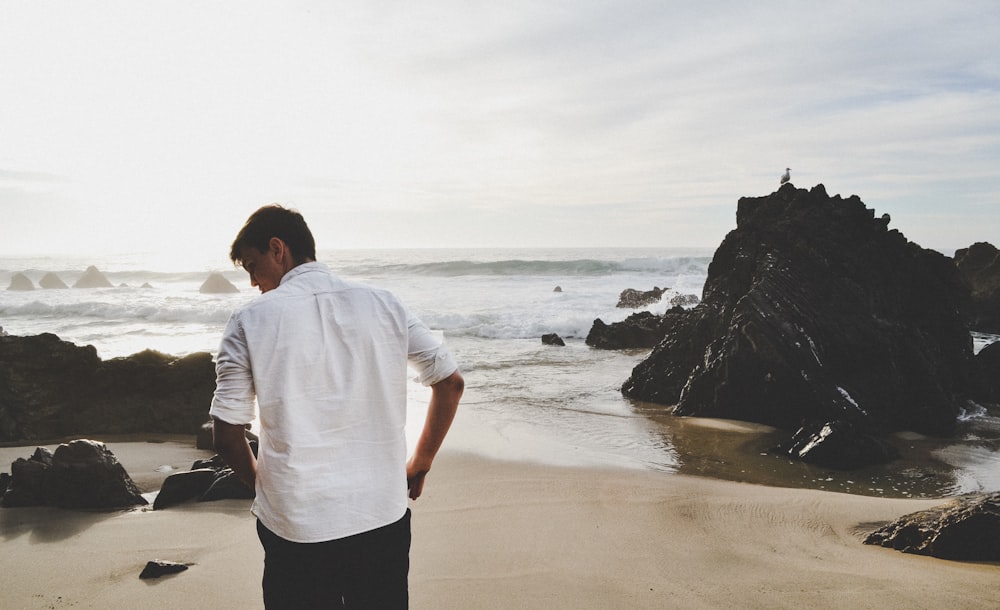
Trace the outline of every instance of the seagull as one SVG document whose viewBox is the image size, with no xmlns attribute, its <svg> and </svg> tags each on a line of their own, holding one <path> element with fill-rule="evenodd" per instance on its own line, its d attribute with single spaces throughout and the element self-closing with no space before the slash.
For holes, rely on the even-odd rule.
<svg viewBox="0 0 1000 610">
<path fill-rule="evenodd" d="M 780 183 L 782 185 L 790 181 L 790 168 L 786 168 L 786 169 L 785 173 L 781 176 Z"/>
</svg>

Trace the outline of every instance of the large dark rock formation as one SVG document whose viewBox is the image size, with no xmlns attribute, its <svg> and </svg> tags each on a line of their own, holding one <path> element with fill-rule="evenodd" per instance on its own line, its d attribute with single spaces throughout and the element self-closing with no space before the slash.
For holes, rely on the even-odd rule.
<svg viewBox="0 0 1000 610">
<path fill-rule="evenodd" d="M 38 448 L 29 459 L 18 458 L 11 466 L 12 474 L 2 502 L 4 507 L 19 507 L 43 505 L 67 508 L 90 509 L 108 509 L 147 504 L 140 491 L 113 454 L 103 443 L 90 440 L 76 440 L 59 445 L 53 454 L 43 447 Z"/>
<path fill-rule="evenodd" d="M 985 494 L 968 494 L 956 497 L 937 507 L 904 516 L 869 534 L 863 541 L 867 544 L 880 545 L 905 552 L 932 556 L 944 559 L 970 561 L 1000 561 L 1000 492 Z"/>
<path fill-rule="evenodd" d="M 978 242 L 967 248 L 956 250 L 954 261 L 962 276 L 969 283 L 972 294 L 972 303 L 970 324 L 973 330 L 991 333 L 1000 333 L 1000 251 L 990 243 Z"/>
<path fill-rule="evenodd" d="M 786 184 L 768 197 L 739 199 L 736 228 L 722 242 L 709 267 L 702 302 L 676 320 L 648 358 L 636 366 L 621 390 L 627 397 L 674 406 L 674 414 L 727 418 L 759 422 L 795 431 L 806 420 L 823 424 L 841 421 L 863 434 L 910 430 L 932 435 L 948 435 L 953 431 L 959 409 L 964 403 L 974 367 L 971 337 L 960 312 L 966 310 L 970 296 L 951 259 L 909 242 L 857 198 L 830 197 L 821 184 L 808 191 Z"/>
<path fill-rule="evenodd" d="M 128 357 L 102 361 L 92 346 L 77 346 L 49 333 L 35 336 L 0 336 L 0 442 L 62 438 L 101 434 L 153 433 L 196 433 L 205 420 L 215 387 L 215 373 L 210 353 L 198 353 L 179 358 L 148 350 Z"/>
</svg>

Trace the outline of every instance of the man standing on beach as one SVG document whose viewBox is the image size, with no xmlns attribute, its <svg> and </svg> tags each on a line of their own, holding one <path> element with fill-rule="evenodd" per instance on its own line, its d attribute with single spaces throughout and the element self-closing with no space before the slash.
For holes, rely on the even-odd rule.
<svg viewBox="0 0 1000 610">
<path fill-rule="evenodd" d="M 216 450 L 257 495 L 252 508 L 265 554 L 263 593 L 266 608 L 407 608 L 411 516 L 406 499 L 420 496 L 428 470 L 454 418 L 465 384 L 452 355 L 408 309 L 389 292 L 340 279 L 315 260 L 315 240 L 300 213 L 276 205 L 260 208 L 249 218 L 231 246 L 230 259 L 243 266 L 262 295 L 233 314 L 222 338 L 216 363 L 217 387 L 210 412 L 213 419 Z M 405 433 L 407 365 L 432 389 L 425 425 L 412 457 L 407 462 Z M 261 419 L 258 458 L 254 457 L 245 436 L 245 426 L 255 418 L 255 399 Z"/>
</svg>

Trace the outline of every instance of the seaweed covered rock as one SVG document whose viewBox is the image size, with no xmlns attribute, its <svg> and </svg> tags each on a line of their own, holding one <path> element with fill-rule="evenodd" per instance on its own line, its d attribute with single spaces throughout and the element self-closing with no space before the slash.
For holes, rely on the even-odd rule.
<svg viewBox="0 0 1000 610">
<path fill-rule="evenodd" d="M 962 314 L 969 302 L 969 291 L 950 258 L 915 245 L 876 216 L 858 197 L 830 197 L 821 184 L 808 191 L 786 184 L 770 196 L 739 199 L 736 229 L 727 235 L 711 261 L 701 303 L 671 325 L 663 341 L 636 367 L 621 389 L 627 397 L 674 406 L 675 414 L 738 419 L 794 430 L 804 421 L 848 422 L 862 433 L 879 434 L 907 429 L 936 436 L 952 433 L 973 371 L 972 341 Z"/>
</svg>

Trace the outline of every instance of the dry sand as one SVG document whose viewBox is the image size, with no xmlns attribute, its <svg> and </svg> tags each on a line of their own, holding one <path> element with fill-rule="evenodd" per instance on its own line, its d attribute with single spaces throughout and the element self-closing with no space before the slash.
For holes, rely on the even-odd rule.
<svg viewBox="0 0 1000 610">
<path fill-rule="evenodd" d="M 938 501 L 871 498 L 820 491 L 774 488 L 647 471 L 565 468 L 499 461 L 445 451 L 438 459 L 422 498 L 414 502 L 411 599 L 413 609 L 538 608 L 1000 608 L 1000 565 L 948 562 L 861 544 L 860 531 L 868 525 L 932 506 Z M 169 509 L 95 513 L 44 508 L 0 509 L 0 588 L 3 608 L 259 608 L 262 556 L 247 501 L 191 503 Z M 194 450 L 189 443 L 108 442 L 110 448 L 143 489 L 156 489 L 170 467 L 182 470 L 209 452 Z M 145 563 L 154 558 L 192 564 L 187 571 L 152 581 L 137 578 Z M 0 465 L 30 454 L 33 448 L 0 448 Z"/>
</svg>

